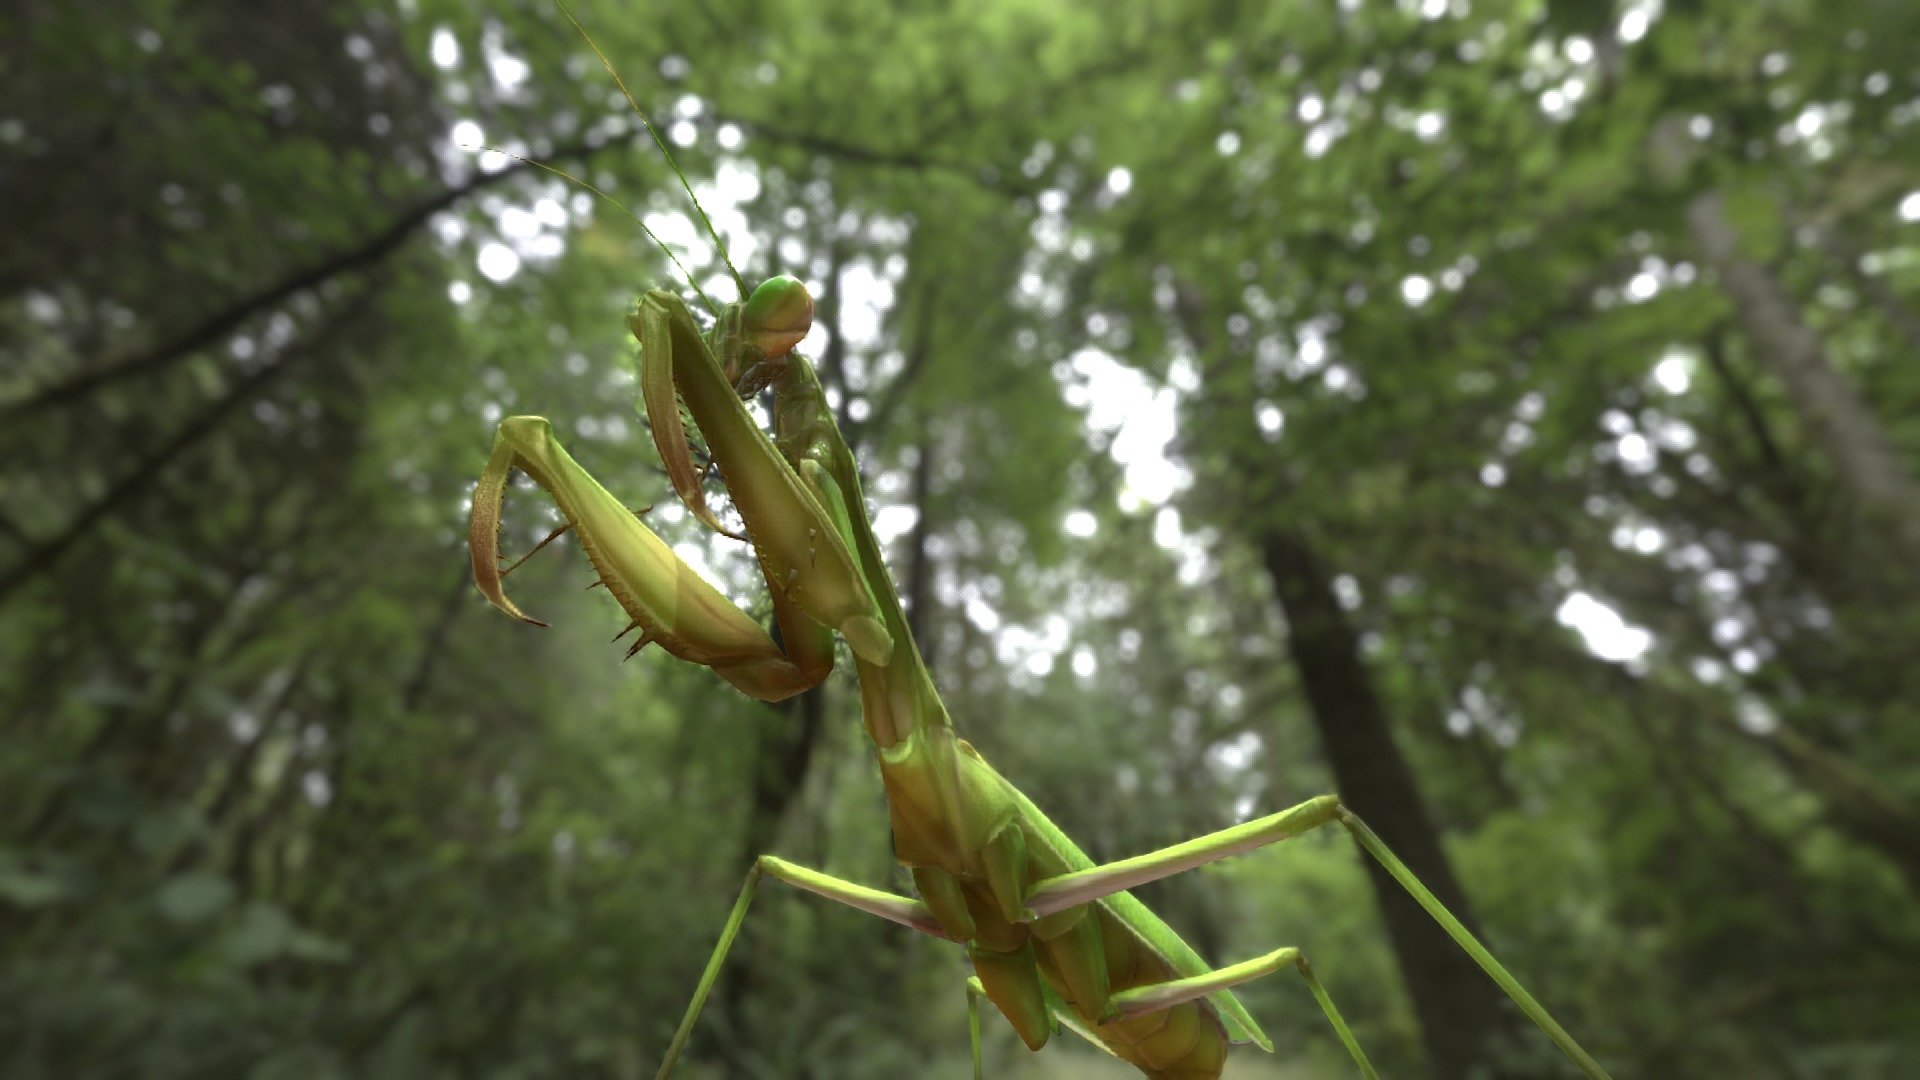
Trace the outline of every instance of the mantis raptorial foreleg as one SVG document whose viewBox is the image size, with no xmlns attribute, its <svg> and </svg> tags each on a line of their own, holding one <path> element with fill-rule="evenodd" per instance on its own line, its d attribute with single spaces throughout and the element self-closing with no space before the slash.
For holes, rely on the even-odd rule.
<svg viewBox="0 0 1920 1080">
<path fill-rule="evenodd" d="M 470 544 L 476 581 L 489 600 L 514 617 L 536 624 L 505 596 L 498 552 L 499 517 L 507 476 L 518 467 L 553 495 L 607 588 L 622 603 L 642 644 L 657 642 L 674 656 L 711 667 L 750 696 L 774 702 L 817 684 L 832 668 L 832 631 L 838 628 L 860 658 L 884 663 L 893 646 L 843 536 L 845 508 L 785 460 L 746 410 L 737 387 L 678 297 L 658 289 L 645 295 L 629 323 L 642 344 L 641 380 L 655 439 L 675 488 L 700 520 L 725 533 L 706 505 L 678 411 L 681 400 L 710 441 L 731 448 L 720 466 L 750 535 L 771 591 L 779 641 L 709 584 L 573 460 L 540 417 L 513 417 L 501 422 L 490 461 L 476 489 Z M 722 332 L 735 335 L 732 350 L 758 358 L 767 350 L 792 348 L 794 289 L 807 316 L 812 307 L 799 283 L 782 277 L 762 286 Z"/>
<path fill-rule="evenodd" d="M 509 576 L 536 554 L 571 530 L 573 526 L 570 522 L 563 522 L 525 552 L 510 565 L 501 570 L 499 576 L 503 579 Z M 631 510 L 637 518 L 653 510 L 652 504 Z"/>
<path fill-rule="evenodd" d="M 747 528 L 765 576 L 777 597 L 784 592 L 810 621 L 780 618 L 781 631 L 821 637 L 837 629 L 863 661 L 882 664 L 893 647 L 866 581 L 820 491 L 773 444 L 743 403 L 741 382 L 760 370 L 761 357 L 784 355 L 805 331 L 795 320 L 811 321 L 811 300 L 797 280 L 781 277 L 764 282 L 718 329 L 736 371 L 721 363 L 680 297 L 661 289 L 645 293 L 628 323 L 641 344 L 641 386 L 656 443 L 677 492 L 697 516 L 719 528 L 708 510 L 674 400 L 682 400 L 711 445 L 726 448 L 714 458 Z"/>
<path fill-rule="evenodd" d="M 508 475 L 517 467 L 550 493 L 574 529 L 599 578 L 621 604 L 644 643 L 657 642 L 673 655 L 709 666 L 746 693 L 763 700 L 780 700 L 817 683 L 831 667 L 831 643 L 803 633 L 785 637 L 786 648 L 676 555 L 669 546 L 579 466 L 556 441 L 545 418 L 521 416 L 500 423 L 492 456 L 475 492 L 470 543 L 474 575 L 484 596 L 510 615 L 542 626 L 505 597 L 497 544 L 500 509 Z M 783 598 L 775 595 L 776 615 L 782 610 Z"/>
</svg>

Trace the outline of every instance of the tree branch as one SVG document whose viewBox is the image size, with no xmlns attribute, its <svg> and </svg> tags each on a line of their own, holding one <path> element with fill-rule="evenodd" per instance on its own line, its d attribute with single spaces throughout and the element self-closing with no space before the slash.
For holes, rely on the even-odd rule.
<svg viewBox="0 0 1920 1080">
<path fill-rule="evenodd" d="M 248 320 L 280 307 L 296 294 L 347 274 L 373 267 L 399 250 L 435 215 L 480 192 L 548 164 L 588 160 L 605 151 L 634 142 L 638 130 L 596 142 L 577 142 L 531 162 L 519 160 L 497 171 L 482 173 L 417 202 L 367 239 L 291 271 L 258 292 L 243 296 L 183 331 L 147 349 L 63 379 L 15 401 L 0 403 L 0 417 L 11 420 L 76 402 L 102 388 L 136 378 L 159 373 L 184 358 L 216 344 Z M 766 139 L 849 163 L 918 169 L 953 169 L 992 189 L 1018 193 L 991 182 L 979 172 L 897 151 L 864 146 L 822 135 L 780 129 L 750 121 L 732 120 L 735 124 Z"/>
<path fill-rule="evenodd" d="M 478 173 L 463 184 L 452 186 L 415 204 L 367 239 L 292 271 L 260 291 L 238 299 L 184 331 L 151 348 L 70 377 L 20 400 L 0 405 L 0 417 L 12 419 L 79 400 L 105 386 L 162 371 L 181 359 L 216 343 L 250 319 L 281 306 L 294 295 L 348 273 L 369 268 L 396 252 L 432 217 L 471 195 L 538 167 L 520 160 L 492 173 Z M 549 156 L 546 161 L 585 159 L 603 150 L 632 141 L 633 132 L 596 144 L 580 143 Z"/>
<path fill-rule="evenodd" d="M 362 288 L 316 337 L 289 346 L 275 361 L 234 383 L 225 394 L 186 423 L 161 447 L 89 505 L 83 508 L 66 528 L 52 538 L 29 545 L 21 559 L 0 578 L 0 605 L 4 603 L 16 590 L 55 565 L 80 541 L 176 460 L 218 429 L 221 422 L 314 352 L 370 301 L 375 291 L 370 286 Z"/>
</svg>

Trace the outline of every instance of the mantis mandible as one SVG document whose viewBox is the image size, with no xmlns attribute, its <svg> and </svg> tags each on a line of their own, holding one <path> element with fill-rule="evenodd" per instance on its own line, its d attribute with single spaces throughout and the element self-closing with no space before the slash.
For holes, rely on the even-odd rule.
<svg viewBox="0 0 1920 1080">
<path fill-rule="evenodd" d="M 765 854 L 751 868 L 657 1073 L 672 1074 L 764 877 L 963 946 L 974 970 L 966 988 L 974 1072 L 980 1077 L 979 1001 L 988 1000 L 1035 1051 L 1063 1024 L 1153 1078 L 1204 1080 L 1219 1077 L 1230 1042 L 1273 1045 L 1229 988 L 1283 969 L 1298 973 L 1364 1076 L 1375 1071 L 1305 956 L 1294 946 L 1215 970 L 1127 889 L 1336 823 L 1347 829 L 1588 1077 L 1606 1073 L 1373 833 L 1333 795 L 1148 854 L 1099 865 L 956 732 L 913 639 L 870 522 L 855 462 L 810 362 L 793 350 L 812 325 L 812 298 L 796 278 L 777 275 L 749 291 L 728 262 L 745 301 L 716 307 L 705 331 L 677 293 L 646 291 L 627 320 L 640 345 L 640 384 L 654 442 L 677 495 L 704 526 L 750 542 L 769 588 L 777 638 L 713 587 L 567 454 L 543 417 L 503 419 L 473 499 L 469 549 L 476 583 L 489 602 L 536 626 L 505 594 L 497 538 L 506 481 L 517 468 L 548 492 L 637 637 L 632 652 L 652 642 L 677 658 L 705 666 L 754 699 L 777 702 L 822 682 L 834 665 L 834 634 L 846 640 L 856 665 L 864 725 L 874 746 L 889 808 L 896 858 L 909 872 L 919 899 L 886 892 Z M 709 510 L 681 417 L 682 404 L 704 439 L 746 530 L 730 533 Z M 743 403 L 770 388 L 773 401 L 771 438 Z M 665 144 L 629 94 L 628 101 L 694 198 Z M 625 94 L 615 68 L 588 36 L 587 42 Z M 699 215 L 725 259 L 721 236 Z"/>
</svg>

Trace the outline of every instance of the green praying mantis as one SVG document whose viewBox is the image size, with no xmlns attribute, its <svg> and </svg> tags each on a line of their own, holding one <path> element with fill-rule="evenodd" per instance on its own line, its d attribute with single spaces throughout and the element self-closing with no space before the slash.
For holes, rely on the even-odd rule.
<svg viewBox="0 0 1920 1080">
<path fill-rule="evenodd" d="M 821 683 L 835 664 L 835 634 L 846 641 L 856 667 L 863 718 L 883 780 L 896 856 L 911 877 L 918 899 L 875 889 L 765 853 L 751 868 L 660 1066 L 659 1078 L 671 1076 L 764 877 L 962 946 L 972 966 L 967 997 L 974 1074 L 981 1076 L 979 1003 L 984 997 L 1036 1051 L 1063 1025 L 1153 1078 L 1199 1080 L 1219 1077 L 1230 1043 L 1273 1045 L 1230 988 L 1275 971 L 1297 971 L 1363 1075 L 1376 1073 L 1304 954 L 1294 946 L 1215 970 L 1128 889 L 1336 823 L 1346 828 L 1589 1078 L 1607 1074 L 1368 828 L 1333 795 L 1148 854 L 1097 865 L 1023 793 L 958 736 L 913 638 L 870 522 L 857 467 L 813 368 L 795 349 L 812 324 L 813 300 L 800 280 L 778 275 L 749 290 L 728 261 L 743 302 L 714 306 L 706 328 L 676 293 L 655 288 L 642 295 L 627 322 L 639 343 L 639 379 L 652 437 L 676 494 L 704 526 L 750 543 L 769 590 L 777 637 L 718 591 L 567 454 L 543 417 L 503 419 L 472 501 L 470 555 L 479 591 L 507 614 L 539 626 L 506 596 L 497 537 L 507 480 L 520 469 L 553 498 L 582 549 L 638 636 L 628 655 L 650 644 L 712 671 L 751 697 L 774 703 Z M 682 408 L 703 437 L 745 530 L 727 530 L 709 507 L 682 418 Z M 773 432 L 763 430 L 744 402 L 771 390 Z M 644 112 L 633 107 L 699 210 L 698 201 Z M 586 38 L 611 76 L 627 92 L 613 64 Z M 701 211 L 700 218 L 725 260 L 723 240 Z"/>
</svg>

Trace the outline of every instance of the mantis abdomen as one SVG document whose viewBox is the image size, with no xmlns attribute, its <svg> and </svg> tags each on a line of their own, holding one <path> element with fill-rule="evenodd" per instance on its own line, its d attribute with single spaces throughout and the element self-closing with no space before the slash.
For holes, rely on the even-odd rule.
<svg viewBox="0 0 1920 1080">
<path fill-rule="evenodd" d="M 1040 1049 L 1053 1033 L 1056 1017 L 1078 1019 L 1080 1032 L 1152 1077 L 1185 1080 L 1219 1076 L 1230 1040 L 1219 1011 L 1206 996 L 1130 1016 L 1113 1015 L 1114 995 L 1199 973 L 1154 946 L 1151 936 L 1165 925 L 1134 927 L 1119 898 L 1099 899 L 1029 921 L 1023 903 L 1031 884 L 1094 866 L 1077 847 L 1060 848 L 1064 835 L 967 744 L 946 728 L 924 727 L 879 755 L 890 802 L 896 851 L 947 937 L 964 942 L 983 991 L 1032 1049 Z M 1007 911 L 1011 897 L 1023 910 Z"/>
</svg>

